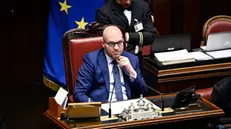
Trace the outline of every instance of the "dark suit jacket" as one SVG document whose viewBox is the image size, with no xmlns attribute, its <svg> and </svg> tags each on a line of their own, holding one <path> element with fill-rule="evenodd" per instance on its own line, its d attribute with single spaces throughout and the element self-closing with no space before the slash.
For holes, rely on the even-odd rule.
<svg viewBox="0 0 231 129">
<path fill-rule="evenodd" d="M 138 45 L 139 43 L 139 34 L 137 33 L 135 33 L 134 26 L 135 22 L 134 19 L 136 19 L 140 22 L 142 22 L 144 29 L 140 32 L 143 32 L 144 41 L 143 42 L 144 45 L 149 45 L 153 43 L 154 39 L 154 27 L 151 18 L 151 12 L 149 6 L 146 1 L 140 0 L 133 0 L 132 3 L 132 14 L 131 23 L 130 27 L 127 19 L 123 12 L 123 10 L 121 6 L 117 4 L 116 0 L 111 0 L 109 1 L 99 9 L 96 12 L 96 22 L 100 23 L 104 25 L 112 24 L 120 26 L 127 32 L 129 32 L 129 40 L 128 44 L 133 44 L 133 46 Z"/>
<path fill-rule="evenodd" d="M 74 97 L 75 101 L 82 101 L 80 102 L 88 101 L 88 97 L 92 101 L 96 101 L 107 102 L 109 97 L 109 93 L 110 81 L 109 77 L 108 66 L 106 58 L 104 51 L 104 49 L 99 49 L 99 50 L 86 54 L 83 59 L 83 63 L 79 70 L 78 76 L 77 77 L 77 81 L 75 89 Z M 136 72 L 137 72 L 137 78 L 133 80 L 131 80 L 129 76 L 127 74 L 123 73 L 124 81 L 127 94 L 128 98 L 129 99 L 133 98 L 133 93 L 145 94 L 147 91 L 146 85 L 144 80 L 140 72 L 139 66 L 139 62 L 138 58 L 134 55 L 128 52 L 124 51 L 121 56 L 125 56 L 130 59 L 131 64 Z"/>
<path fill-rule="evenodd" d="M 214 85 L 213 90 L 211 97 L 211 101 L 219 107 L 224 110 L 224 111 L 226 115 L 227 116 L 231 117 L 231 76 L 227 77 L 218 82 Z"/>
</svg>

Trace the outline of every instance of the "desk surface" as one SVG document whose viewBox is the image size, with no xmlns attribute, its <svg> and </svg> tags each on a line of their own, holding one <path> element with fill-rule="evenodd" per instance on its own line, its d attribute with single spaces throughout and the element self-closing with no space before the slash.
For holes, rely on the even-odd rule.
<svg viewBox="0 0 231 129">
<path fill-rule="evenodd" d="M 220 60 L 209 62 L 206 63 L 206 61 L 195 64 L 185 65 L 185 64 L 173 66 L 172 67 L 168 66 L 167 68 L 160 68 L 156 65 L 153 65 L 157 62 L 155 60 L 149 57 L 146 57 L 144 60 L 144 69 L 150 72 L 156 76 L 158 80 L 157 81 L 158 83 L 167 82 L 177 81 L 193 79 L 204 78 L 218 76 L 222 76 L 231 75 L 231 62 L 230 60 L 231 58 L 227 60 Z"/>
<path fill-rule="evenodd" d="M 209 108 L 202 111 L 190 112 L 188 112 L 180 114 L 176 114 L 172 115 L 164 116 L 160 118 L 156 118 L 143 120 L 132 121 L 126 122 L 112 122 L 104 123 L 98 120 L 94 121 L 81 121 L 74 123 L 73 123 L 69 121 L 63 121 L 59 120 L 59 118 L 54 117 L 48 109 L 44 114 L 47 118 L 53 122 L 56 126 L 63 128 L 109 128 L 117 128 L 134 127 L 141 126 L 158 125 L 162 125 L 168 123 L 175 122 L 179 122 L 191 120 L 198 120 L 206 118 L 215 118 L 224 115 L 224 114 L 223 110 L 222 110 L 211 103 L 204 99 L 203 98 L 201 102 Z M 161 97 L 157 96 L 153 96 L 155 97 L 150 97 L 147 99 L 158 99 Z M 164 95 L 164 98 L 173 96 L 175 95 Z"/>
</svg>

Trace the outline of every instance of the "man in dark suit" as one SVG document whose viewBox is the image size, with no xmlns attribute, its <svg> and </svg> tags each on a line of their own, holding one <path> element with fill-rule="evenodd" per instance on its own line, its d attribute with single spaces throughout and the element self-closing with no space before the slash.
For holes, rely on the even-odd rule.
<svg viewBox="0 0 231 129">
<path fill-rule="evenodd" d="M 127 33 L 125 35 L 125 40 L 128 44 L 128 48 L 132 48 L 128 51 L 139 55 L 140 56 L 142 55 L 138 54 L 139 50 L 145 45 L 149 45 L 153 43 L 154 39 L 154 28 L 151 17 L 151 12 L 149 6 L 146 1 L 140 0 L 108 0 L 106 4 L 96 11 L 96 22 L 97 22 L 104 25 L 111 24 L 117 25 L 122 27 Z"/>
<path fill-rule="evenodd" d="M 231 123 L 231 76 L 229 76 L 225 78 L 218 82 L 214 85 L 211 97 L 211 101 L 219 107 L 224 110 L 226 116 L 230 117 L 229 120 Z"/>
<path fill-rule="evenodd" d="M 103 102 L 125 100 L 133 98 L 133 93 L 143 94 L 147 92 L 146 84 L 140 72 L 139 66 L 139 62 L 138 58 L 134 55 L 128 52 L 124 51 L 124 40 L 123 35 L 121 30 L 116 26 L 111 25 L 105 28 L 103 32 L 103 39 L 102 44 L 103 48 L 89 53 L 84 56 L 82 65 L 77 76 L 77 83 L 75 89 L 74 97 L 75 101 L 82 101 L 80 102 L 89 101 L 99 101 Z"/>
</svg>

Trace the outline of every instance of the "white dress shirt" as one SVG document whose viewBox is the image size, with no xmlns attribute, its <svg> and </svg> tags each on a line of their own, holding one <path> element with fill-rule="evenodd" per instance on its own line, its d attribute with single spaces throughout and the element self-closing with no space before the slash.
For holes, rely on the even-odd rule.
<svg viewBox="0 0 231 129">
<path fill-rule="evenodd" d="M 127 18 L 129 25 L 130 27 L 131 21 L 131 14 L 132 12 L 128 10 L 125 9 L 123 13 L 124 13 L 124 14 Z"/>
<path fill-rule="evenodd" d="M 132 15 L 132 12 L 130 11 L 125 9 L 124 12 L 123 12 L 126 17 L 128 21 L 130 27 L 131 21 L 132 16 L 131 18 Z M 135 47 L 135 53 L 136 55 L 139 51 L 139 47 L 137 44 Z M 128 43 L 129 39 L 129 35 L 125 37 L 128 38 L 126 40 Z"/>
<path fill-rule="evenodd" d="M 110 82 L 110 88 L 108 102 L 110 101 L 110 98 L 112 102 L 113 101 L 117 101 L 115 93 L 115 89 L 114 87 L 114 91 L 112 91 L 114 86 L 114 79 L 112 69 L 113 71 L 113 64 L 111 62 L 114 60 L 105 53 L 107 61 L 109 74 Z M 122 72 L 120 67 L 118 65 L 119 70 L 120 78 L 122 84 L 122 88 L 123 100 L 127 100 L 128 98 L 126 93 L 126 89 L 124 85 L 124 80 Z M 111 98 L 112 97 L 112 100 Z"/>
</svg>

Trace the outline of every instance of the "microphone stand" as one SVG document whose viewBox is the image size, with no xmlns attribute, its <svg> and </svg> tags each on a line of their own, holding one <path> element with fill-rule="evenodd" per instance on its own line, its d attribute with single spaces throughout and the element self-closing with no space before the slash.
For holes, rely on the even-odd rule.
<svg viewBox="0 0 231 129">
<path fill-rule="evenodd" d="M 161 96 L 161 111 L 160 111 L 162 115 L 165 115 L 174 113 L 174 110 L 171 108 L 165 108 L 164 103 L 164 101 L 162 93 L 161 93 L 157 90 L 156 90 L 153 88 L 147 85 L 146 86 L 146 87 L 157 93 Z"/>
<path fill-rule="evenodd" d="M 146 87 L 157 93 L 161 96 L 161 110 L 164 111 L 164 101 L 162 93 L 161 93 L 157 90 L 156 90 L 153 88 L 147 85 L 146 86 Z"/>
<path fill-rule="evenodd" d="M 146 86 L 146 87 L 157 93 L 161 96 L 161 111 L 164 111 L 164 101 L 162 93 L 161 93 L 153 88 L 147 85 Z M 132 77 L 131 77 L 126 70 L 122 67 L 121 66 L 122 71 L 125 71 L 123 72 L 131 78 L 136 79 Z M 113 88 L 114 88 L 114 87 L 113 86 Z"/>
<path fill-rule="evenodd" d="M 112 115 L 111 108 L 111 104 L 112 98 L 115 88 L 115 82 L 114 80 L 114 84 L 110 98 L 109 105 L 109 113 L 108 111 L 109 115 L 109 117 L 110 119 Z M 114 79 L 115 81 L 115 78 Z"/>
</svg>

